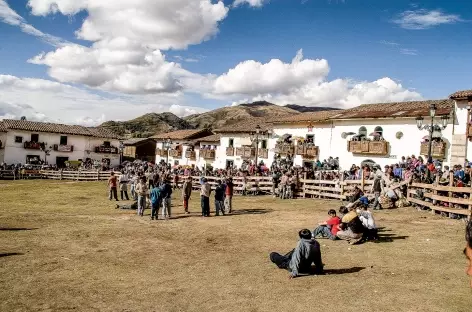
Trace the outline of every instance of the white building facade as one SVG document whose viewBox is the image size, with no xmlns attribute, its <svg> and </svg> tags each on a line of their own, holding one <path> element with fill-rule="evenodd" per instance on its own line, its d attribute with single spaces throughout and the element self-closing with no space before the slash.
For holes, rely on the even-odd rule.
<svg viewBox="0 0 472 312">
<path fill-rule="evenodd" d="M 42 162 L 53 165 L 64 166 L 66 161 L 84 161 L 88 159 L 101 161 L 105 161 L 112 166 L 117 166 L 120 162 L 120 156 L 119 151 L 120 141 L 117 135 L 112 134 L 105 130 L 75 126 L 27 121 L 25 120 L 5 120 L 1 122 L 2 126 L 0 134 L 0 139 L 2 142 L 2 148 L 0 151 L 0 161 L 9 164 L 38 164 Z"/>
</svg>

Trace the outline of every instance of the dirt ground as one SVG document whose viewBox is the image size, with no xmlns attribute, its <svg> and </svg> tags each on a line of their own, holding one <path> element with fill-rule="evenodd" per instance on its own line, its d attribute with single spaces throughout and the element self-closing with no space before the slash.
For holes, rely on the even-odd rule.
<svg viewBox="0 0 472 312">
<path fill-rule="evenodd" d="M 167 221 L 150 221 L 148 209 L 144 217 L 139 217 L 132 211 L 114 209 L 115 203 L 107 200 L 105 182 L 0 181 L 0 311 L 305 311 L 472 311 L 472 295 L 465 272 L 466 261 L 462 251 L 464 247 L 464 223 L 405 208 L 374 213 L 379 227 L 383 227 L 381 242 L 351 246 L 342 241 L 320 240 L 327 275 L 303 277 L 289 280 L 287 271 L 277 269 L 267 258 L 271 251 L 287 252 L 295 246 L 299 228 L 312 228 L 327 217 L 327 209 L 339 207 L 338 201 L 304 200 L 283 201 L 268 197 L 234 197 L 235 212 L 232 216 L 204 218 L 200 216 L 199 197 L 196 192 L 191 200 L 191 215 L 184 215 L 179 193 L 174 194 L 173 209 L 174 219 Z"/>
</svg>

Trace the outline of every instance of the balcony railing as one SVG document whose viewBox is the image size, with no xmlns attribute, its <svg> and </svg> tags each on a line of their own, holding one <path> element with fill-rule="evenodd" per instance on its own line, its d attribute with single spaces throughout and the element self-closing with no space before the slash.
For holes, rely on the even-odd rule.
<svg viewBox="0 0 472 312">
<path fill-rule="evenodd" d="M 235 151 L 234 147 L 229 147 L 227 148 L 226 149 L 226 156 L 233 156 L 235 155 Z"/>
<path fill-rule="evenodd" d="M 73 152 L 74 148 L 73 145 L 68 145 L 55 144 L 53 145 L 53 149 L 54 151 L 63 152 Z"/>
<path fill-rule="evenodd" d="M 293 155 L 295 150 L 295 146 L 293 144 L 287 143 L 277 143 L 275 147 L 275 153 L 285 155 L 289 154 Z"/>
<path fill-rule="evenodd" d="M 200 157 L 204 158 L 205 159 L 215 159 L 216 151 L 214 150 L 207 150 L 203 149 L 201 150 L 200 151 Z"/>
<path fill-rule="evenodd" d="M 300 155 L 305 158 L 314 158 L 318 156 L 319 154 L 319 148 L 316 146 L 312 144 L 299 144 L 301 145 L 297 145 L 296 152 L 297 155 Z"/>
<path fill-rule="evenodd" d="M 169 150 L 169 156 L 177 158 L 181 158 L 182 156 L 182 151 L 173 149 L 171 150 Z"/>
<path fill-rule="evenodd" d="M 447 145 L 446 142 L 436 142 L 432 141 L 432 147 L 431 156 L 435 158 L 445 159 L 446 155 L 446 149 Z M 429 144 L 430 143 L 426 142 L 425 143 L 421 143 L 421 145 L 420 154 L 423 155 L 427 156 L 428 154 Z"/>
<path fill-rule="evenodd" d="M 191 151 L 187 150 L 185 154 L 185 157 L 189 159 L 194 160 L 196 159 L 196 153 L 195 151 Z"/>
<path fill-rule="evenodd" d="M 236 156 L 239 156 L 243 158 L 251 158 L 255 157 L 255 148 L 247 146 L 248 147 L 242 147 L 236 148 L 236 153 L 235 151 Z"/>
<path fill-rule="evenodd" d="M 35 142 L 28 141 L 24 142 L 24 148 L 26 149 L 30 149 L 39 150 L 45 147 L 45 143 L 39 142 Z"/>
<path fill-rule="evenodd" d="M 266 149 L 260 148 L 258 151 L 258 156 L 259 158 L 268 159 L 268 149 Z"/>
<path fill-rule="evenodd" d="M 119 154 L 118 153 L 118 149 L 117 147 L 109 146 L 105 146 L 101 145 L 103 146 L 98 146 L 95 148 L 95 152 L 98 153 Z"/>
<path fill-rule="evenodd" d="M 167 157 L 167 150 L 163 149 L 156 149 L 156 156 L 165 157 Z"/>
<path fill-rule="evenodd" d="M 357 154 L 383 155 L 387 155 L 388 153 L 388 147 L 389 143 L 386 141 L 348 141 L 348 151 Z"/>
</svg>

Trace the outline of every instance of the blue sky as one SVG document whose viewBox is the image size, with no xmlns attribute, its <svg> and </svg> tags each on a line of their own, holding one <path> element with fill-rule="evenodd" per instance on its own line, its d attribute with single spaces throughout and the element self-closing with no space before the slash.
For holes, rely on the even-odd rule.
<svg viewBox="0 0 472 312">
<path fill-rule="evenodd" d="M 60 120 L 65 122 L 95 123 L 107 119 L 126 119 L 147 112 L 169 110 L 181 115 L 247 101 L 265 99 L 281 105 L 293 102 L 303 105 L 349 107 L 363 103 L 439 98 L 443 98 L 458 90 L 472 88 L 470 76 L 472 69 L 472 3 L 468 1 L 344 0 L 261 0 L 224 1 L 224 5 L 208 0 L 159 0 L 160 4 L 146 3 L 136 9 L 137 14 L 119 24 L 125 30 L 139 22 L 144 23 L 128 34 L 126 47 L 111 48 L 107 40 L 121 37 L 121 33 L 97 22 L 128 12 L 129 6 L 94 11 L 86 6 L 71 9 L 71 3 L 86 2 L 82 0 L 0 0 L 0 46 L 0 73 L 4 78 L 0 83 L 0 116 L 14 117 L 28 113 L 32 118 Z M 41 36 L 25 32 L 17 22 L 12 22 L 12 12 L 20 16 L 13 19 L 62 40 L 63 45 L 52 44 Z M 103 49 L 114 55 L 132 53 L 137 56 L 110 64 L 103 64 Z M 220 10 L 210 16 L 193 8 L 186 8 L 186 3 L 204 2 Z M 160 14 L 165 9 L 188 13 L 175 25 L 170 25 L 175 19 L 166 20 L 168 14 Z M 74 44 L 86 49 L 85 56 L 77 52 L 60 53 L 65 46 Z M 90 66 L 87 73 L 78 65 L 63 64 L 69 60 L 72 64 L 79 58 L 87 57 L 84 67 Z M 94 24 L 89 32 L 79 38 L 78 32 L 89 19 Z M 149 65 L 146 56 L 158 51 L 165 59 L 158 58 Z M 84 106 L 73 117 L 65 112 L 75 105 Z M 301 48 L 304 61 L 296 64 L 291 61 Z M 35 83 L 45 84 L 42 94 L 30 85 Z M 51 53 L 39 60 L 30 61 L 42 52 Z M 103 66 L 98 75 L 93 69 L 95 62 Z M 47 9 L 51 3 L 59 8 L 55 13 Z M 159 22 L 147 29 L 146 20 Z M 267 64 L 272 59 L 280 60 L 277 64 Z M 129 66 L 138 66 L 135 72 L 130 72 Z M 207 19 L 204 26 L 198 22 Z"/>
</svg>

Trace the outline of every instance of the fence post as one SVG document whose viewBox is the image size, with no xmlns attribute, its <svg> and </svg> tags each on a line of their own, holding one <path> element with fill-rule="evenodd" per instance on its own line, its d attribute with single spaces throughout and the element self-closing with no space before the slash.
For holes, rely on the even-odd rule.
<svg viewBox="0 0 472 312">
<path fill-rule="evenodd" d="M 60 169 L 60 180 L 63 180 L 63 169 Z"/>
<path fill-rule="evenodd" d="M 362 170 L 361 173 L 361 189 L 364 194 L 365 189 L 364 191 L 365 183 L 364 170 Z"/>
<path fill-rule="evenodd" d="M 77 173 L 77 181 L 79 181 L 80 175 L 80 170 L 78 170 Z"/>
<path fill-rule="evenodd" d="M 97 169 L 97 181 L 101 180 L 100 179 L 100 169 Z"/>
<path fill-rule="evenodd" d="M 344 173 L 341 173 L 340 176 L 340 195 L 343 196 L 344 194 Z M 344 200 L 342 198 L 338 198 L 342 201 Z"/>
<path fill-rule="evenodd" d="M 305 187 L 306 182 L 307 178 L 307 173 L 305 170 L 303 177 L 302 190 L 303 194 L 303 198 L 306 198 Z"/>
</svg>

